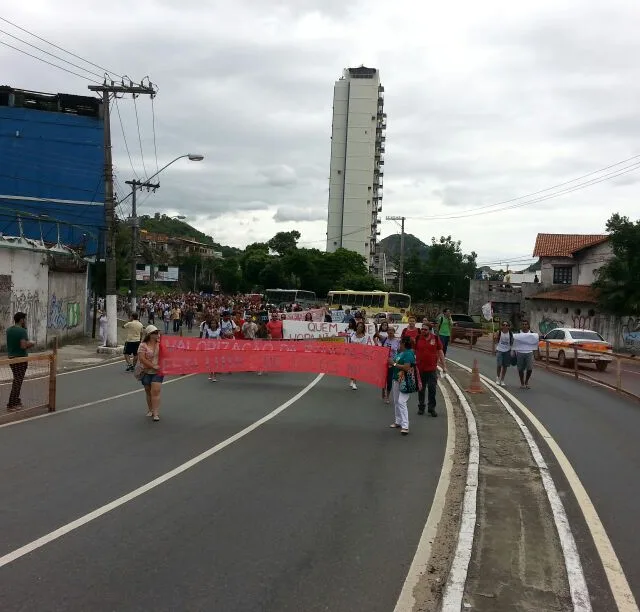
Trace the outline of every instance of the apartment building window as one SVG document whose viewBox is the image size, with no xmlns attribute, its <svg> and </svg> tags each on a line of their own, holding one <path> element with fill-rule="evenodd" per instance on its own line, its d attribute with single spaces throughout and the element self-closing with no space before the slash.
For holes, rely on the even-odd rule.
<svg viewBox="0 0 640 612">
<path fill-rule="evenodd" d="M 572 274 L 573 266 L 560 266 L 554 267 L 553 280 L 553 284 L 572 284 Z"/>
</svg>

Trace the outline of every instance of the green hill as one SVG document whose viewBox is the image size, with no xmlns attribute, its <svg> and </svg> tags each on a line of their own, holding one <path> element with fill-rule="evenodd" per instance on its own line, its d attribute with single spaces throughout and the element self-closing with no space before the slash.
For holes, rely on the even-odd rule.
<svg viewBox="0 0 640 612">
<path fill-rule="evenodd" d="M 409 257 L 415 253 L 422 261 L 427 261 L 429 253 L 429 247 L 418 238 L 411 234 L 405 234 L 405 257 Z M 385 253 L 388 259 L 394 262 L 399 261 L 400 251 L 400 244 L 401 238 L 400 234 L 393 234 L 382 239 L 379 243 L 381 251 Z"/>
</svg>

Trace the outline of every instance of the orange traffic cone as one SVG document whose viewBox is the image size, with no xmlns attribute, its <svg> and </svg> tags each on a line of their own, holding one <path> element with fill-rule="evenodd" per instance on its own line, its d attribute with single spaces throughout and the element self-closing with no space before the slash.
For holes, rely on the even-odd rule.
<svg viewBox="0 0 640 612">
<path fill-rule="evenodd" d="M 480 393 L 484 393 L 484 392 L 480 378 L 479 369 L 477 359 L 474 359 L 471 381 L 470 386 L 465 390 L 469 393 L 474 393 L 472 394 Z"/>
</svg>

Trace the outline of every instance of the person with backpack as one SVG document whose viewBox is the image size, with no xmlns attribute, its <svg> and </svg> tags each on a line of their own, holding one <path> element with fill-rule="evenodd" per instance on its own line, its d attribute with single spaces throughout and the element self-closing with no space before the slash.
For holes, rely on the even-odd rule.
<svg viewBox="0 0 640 612">
<path fill-rule="evenodd" d="M 502 321 L 501 329 L 495 333 L 494 338 L 496 345 L 497 373 L 496 384 L 500 386 L 506 386 L 504 381 L 507 369 L 511 366 L 512 358 L 512 349 L 514 341 L 513 333 L 510 328 L 510 324 L 506 321 Z"/>
</svg>

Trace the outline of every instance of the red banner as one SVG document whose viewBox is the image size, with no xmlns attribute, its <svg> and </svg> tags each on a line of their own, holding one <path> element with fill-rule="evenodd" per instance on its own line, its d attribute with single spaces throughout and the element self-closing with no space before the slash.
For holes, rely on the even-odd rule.
<svg viewBox="0 0 640 612">
<path fill-rule="evenodd" d="M 160 343 L 160 371 L 166 375 L 218 372 L 300 372 L 321 373 L 355 379 L 379 387 L 386 385 L 389 349 L 384 347 L 342 343 L 311 341 L 211 340 L 173 336 L 162 336 Z"/>
</svg>

